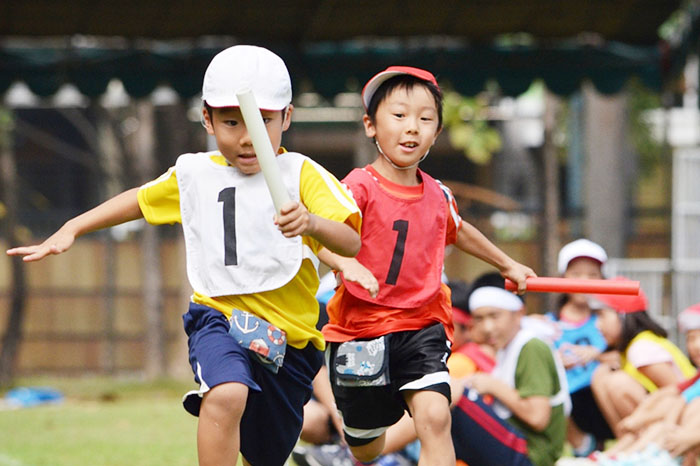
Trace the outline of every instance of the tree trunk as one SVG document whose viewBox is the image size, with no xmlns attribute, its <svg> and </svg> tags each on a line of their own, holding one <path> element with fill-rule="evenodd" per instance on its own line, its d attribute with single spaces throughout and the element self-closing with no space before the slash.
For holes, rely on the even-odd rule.
<svg viewBox="0 0 700 466">
<path fill-rule="evenodd" d="M 24 264 L 20 256 L 11 257 L 10 311 L 0 347 L 0 387 L 9 386 L 12 382 L 15 375 L 17 354 L 22 340 L 23 323 L 25 315 L 24 311 L 27 291 Z M 11 116 L 9 112 L 0 108 L 0 173 L 3 199 L 5 206 L 5 236 L 10 247 L 18 246 L 20 242 L 17 236 L 17 175 L 15 159 L 11 142 Z"/>
<path fill-rule="evenodd" d="M 166 368 L 165 344 L 162 296 L 162 274 L 160 258 L 160 237 L 158 228 L 147 224 L 141 235 L 141 247 L 143 278 L 143 303 L 146 320 L 145 350 L 146 354 L 145 365 L 145 375 L 150 380 L 164 376 Z M 155 177 L 156 166 L 155 155 L 155 123 L 154 106 L 150 101 L 144 100 L 136 104 L 139 128 L 135 136 L 135 160 L 139 178 L 141 182 L 145 182 Z"/>
<path fill-rule="evenodd" d="M 631 228 L 628 211 L 631 193 L 629 171 L 626 164 L 630 152 L 626 140 L 627 102 L 626 94 L 622 92 L 612 96 L 600 95 L 591 84 L 586 84 L 584 88 L 585 108 L 585 143 L 586 169 L 585 176 L 586 236 L 604 247 L 609 257 L 624 257 L 626 237 Z"/>
<path fill-rule="evenodd" d="M 561 107 L 557 97 L 547 91 L 545 95 L 545 107 L 544 122 L 545 132 L 543 152 L 544 184 L 543 237 L 543 255 L 544 273 L 548 276 L 557 276 L 556 260 L 559 248 L 559 222 L 560 218 L 559 173 L 559 166 L 553 137 L 556 127 L 557 116 Z M 545 298 L 545 310 L 554 309 L 554 294 L 548 294 Z"/>
</svg>

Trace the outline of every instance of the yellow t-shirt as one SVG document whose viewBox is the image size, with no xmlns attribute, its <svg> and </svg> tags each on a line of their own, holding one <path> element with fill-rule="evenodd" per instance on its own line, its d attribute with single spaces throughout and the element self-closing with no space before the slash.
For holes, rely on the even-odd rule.
<svg viewBox="0 0 700 466">
<path fill-rule="evenodd" d="M 315 296 L 319 283 L 318 271 L 310 259 L 304 258 L 297 274 L 291 281 L 278 289 L 250 294 L 209 297 L 195 290 L 192 297 L 193 302 L 217 309 L 230 319 L 232 308 L 245 310 L 255 314 L 286 331 L 288 344 L 296 348 L 303 348 L 310 342 L 318 349 L 323 350 L 325 345 L 322 335 L 316 328 L 319 307 Z M 319 166 L 305 161 L 302 166 L 300 178 L 300 200 L 312 214 L 328 219 L 348 224 L 359 232 L 361 224 L 361 215 L 351 195 L 336 178 Z M 152 224 L 181 223 L 180 197 L 175 168 L 171 167 L 165 174 L 141 187 L 138 193 L 139 205 L 146 220 Z M 304 236 L 302 240 L 316 255 L 322 246 L 311 237 Z M 221 165 L 227 165 L 226 159 L 221 154 L 212 154 L 211 160 Z"/>
</svg>

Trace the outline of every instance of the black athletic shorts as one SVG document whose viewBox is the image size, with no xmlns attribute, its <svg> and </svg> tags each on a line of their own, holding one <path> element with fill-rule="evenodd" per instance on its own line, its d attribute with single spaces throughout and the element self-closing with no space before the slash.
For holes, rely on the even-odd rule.
<svg viewBox="0 0 700 466">
<path fill-rule="evenodd" d="M 408 411 L 402 392 L 404 390 L 424 390 L 435 391 L 442 394 L 450 401 L 450 379 L 446 363 L 450 350 L 444 327 L 440 322 L 420 330 L 397 332 L 388 335 L 388 344 L 389 358 L 388 362 L 389 384 L 381 386 L 353 387 L 339 385 L 335 367 L 335 359 L 339 343 L 330 343 L 327 349 L 327 354 L 330 378 L 338 410 L 342 413 L 346 441 L 349 445 L 356 446 L 367 444 L 384 433 L 389 426 L 394 424 L 403 416 L 404 410 Z"/>
</svg>

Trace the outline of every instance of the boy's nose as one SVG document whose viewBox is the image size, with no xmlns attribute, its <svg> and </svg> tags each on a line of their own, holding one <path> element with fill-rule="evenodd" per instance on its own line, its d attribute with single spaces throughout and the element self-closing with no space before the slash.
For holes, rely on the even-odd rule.
<svg viewBox="0 0 700 466">
<path fill-rule="evenodd" d="M 248 131 L 244 131 L 240 138 L 240 144 L 243 146 L 252 146 L 252 140 Z"/>
<path fill-rule="evenodd" d="M 413 118 L 407 118 L 406 131 L 409 133 L 413 134 L 418 133 L 419 129 L 419 127 L 417 119 Z"/>
</svg>

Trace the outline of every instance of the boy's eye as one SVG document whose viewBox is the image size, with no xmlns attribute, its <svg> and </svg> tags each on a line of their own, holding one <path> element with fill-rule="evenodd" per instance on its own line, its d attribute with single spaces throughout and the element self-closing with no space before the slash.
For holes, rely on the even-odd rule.
<svg viewBox="0 0 700 466">
<path fill-rule="evenodd" d="M 270 122 L 271 120 L 272 122 L 272 118 L 267 117 L 263 117 L 263 122 L 266 124 Z"/>
<path fill-rule="evenodd" d="M 394 116 L 398 118 L 400 118 L 404 117 L 404 114 L 402 113 L 394 113 Z"/>
<path fill-rule="evenodd" d="M 238 121 L 236 120 L 225 120 L 224 123 L 229 126 L 234 126 L 238 125 Z"/>
</svg>

